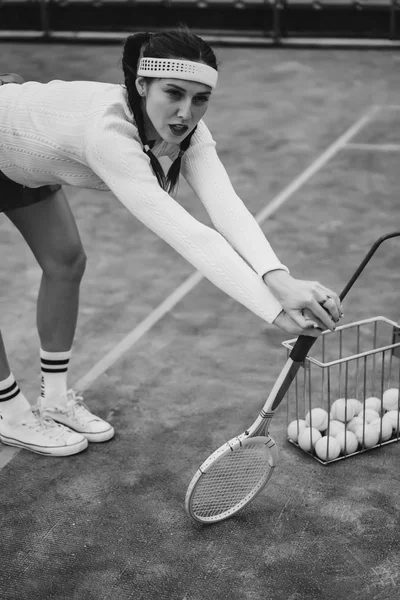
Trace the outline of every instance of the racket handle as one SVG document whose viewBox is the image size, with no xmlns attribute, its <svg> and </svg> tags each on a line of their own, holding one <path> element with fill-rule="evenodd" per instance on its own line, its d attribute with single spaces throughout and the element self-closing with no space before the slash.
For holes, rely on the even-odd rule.
<svg viewBox="0 0 400 600">
<path fill-rule="evenodd" d="M 343 300 L 358 278 L 380 245 L 386 240 L 391 238 L 400 236 L 400 231 L 396 231 L 382 236 L 376 240 L 342 291 L 339 296 L 341 300 Z M 305 359 L 309 351 L 318 338 L 315 338 L 310 336 L 300 335 L 298 338 L 289 356 L 295 362 L 303 362 Z"/>
<path fill-rule="evenodd" d="M 289 355 L 293 362 L 297 362 L 300 363 L 304 361 L 309 351 L 318 338 L 313 337 L 304 335 L 300 335 L 297 340 L 294 346 Z"/>
</svg>

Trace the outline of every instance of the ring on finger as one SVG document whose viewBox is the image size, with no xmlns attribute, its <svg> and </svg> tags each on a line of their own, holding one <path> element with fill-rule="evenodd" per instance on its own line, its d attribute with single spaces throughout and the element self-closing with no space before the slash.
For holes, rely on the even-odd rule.
<svg viewBox="0 0 400 600">
<path fill-rule="evenodd" d="M 323 306 L 330 300 L 331 300 L 331 298 L 328 294 L 327 296 L 324 300 L 320 302 L 320 305 Z"/>
</svg>

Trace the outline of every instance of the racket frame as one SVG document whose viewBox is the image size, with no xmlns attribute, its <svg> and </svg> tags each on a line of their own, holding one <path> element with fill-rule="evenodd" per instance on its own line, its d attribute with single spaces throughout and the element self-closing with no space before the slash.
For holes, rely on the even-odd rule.
<svg viewBox="0 0 400 600">
<path fill-rule="evenodd" d="M 304 358 L 297 362 L 289 358 L 276 381 L 256 420 L 245 432 L 225 443 L 208 457 L 197 470 L 188 487 L 185 499 L 185 507 L 188 514 L 195 520 L 202 523 L 214 523 L 228 518 L 241 510 L 254 498 L 261 492 L 268 482 L 277 463 L 278 457 L 277 447 L 274 441 L 268 434 L 269 425 L 274 414 L 286 394 L 287 390 L 306 356 L 309 347 L 314 343 L 315 339 L 303 335 L 303 349 Z M 213 516 L 201 517 L 197 515 L 193 507 L 196 489 L 203 476 L 224 457 L 231 452 L 235 452 L 253 443 L 266 445 L 270 451 L 268 462 L 270 467 L 259 481 L 244 498 L 229 509 Z"/>
<path fill-rule="evenodd" d="M 200 466 L 191 481 L 186 493 L 185 502 L 185 507 L 188 514 L 196 521 L 204 524 L 215 523 L 226 519 L 241 510 L 262 491 L 268 482 L 278 461 L 278 454 L 275 442 L 271 437 L 267 435 L 249 436 L 249 430 L 242 434 L 233 438 L 212 453 Z M 270 467 L 265 474 L 246 496 L 233 506 L 217 515 L 200 517 L 196 512 L 194 508 L 195 494 L 196 489 L 202 478 L 206 476 L 210 468 L 214 466 L 223 458 L 235 451 L 242 451 L 243 447 L 256 444 L 268 448 L 268 462 Z"/>
</svg>

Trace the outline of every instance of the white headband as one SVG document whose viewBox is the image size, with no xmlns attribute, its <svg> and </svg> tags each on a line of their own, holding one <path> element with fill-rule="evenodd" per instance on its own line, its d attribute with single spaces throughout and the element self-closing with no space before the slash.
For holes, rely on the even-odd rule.
<svg viewBox="0 0 400 600">
<path fill-rule="evenodd" d="M 210 66 L 197 62 L 182 60 L 171 59 L 149 58 L 145 57 L 140 60 L 137 72 L 138 76 L 182 79 L 205 84 L 209 86 L 213 89 L 217 86 L 218 72 Z"/>
</svg>

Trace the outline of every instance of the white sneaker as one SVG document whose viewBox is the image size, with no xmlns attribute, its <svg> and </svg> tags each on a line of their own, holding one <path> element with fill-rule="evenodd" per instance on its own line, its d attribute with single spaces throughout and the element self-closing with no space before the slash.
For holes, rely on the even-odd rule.
<svg viewBox="0 0 400 600">
<path fill-rule="evenodd" d="M 21 414 L 21 420 L 14 422 L 6 418 L 0 414 L 0 439 L 4 444 L 29 450 L 33 452 L 45 455 L 58 456 L 67 456 L 78 453 L 87 448 L 88 442 L 84 436 L 54 422 L 52 419 L 44 417 L 37 409 L 34 408 Z"/>
<path fill-rule="evenodd" d="M 111 439 L 115 434 L 114 428 L 107 422 L 91 413 L 87 407 L 83 402 L 83 397 L 77 394 L 73 389 L 67 391 L 66 396 L 60 406 L 42 407 L 41 412 L 55 421 L 68 427 L 82 434 L 91 442 L 102 442 Z"/>
</svg>

